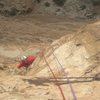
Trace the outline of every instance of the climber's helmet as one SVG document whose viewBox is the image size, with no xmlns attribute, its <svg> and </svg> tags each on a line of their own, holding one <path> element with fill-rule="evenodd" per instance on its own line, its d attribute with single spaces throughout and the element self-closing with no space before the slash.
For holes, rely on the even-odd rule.
<svg viewBox="0 0 100 100">
<path fill-rule="evenodd" d="M 24 60 L 28 57 L 24 56 L 23 56 L 22 55 L 21 60 Z"/>
</svg>

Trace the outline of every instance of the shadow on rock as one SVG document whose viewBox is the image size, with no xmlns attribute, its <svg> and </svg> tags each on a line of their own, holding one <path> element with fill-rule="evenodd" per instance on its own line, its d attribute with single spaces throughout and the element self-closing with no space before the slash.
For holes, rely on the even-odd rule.
<svg viewBox="0 0 100 100">
<path fill-rule="evenodd" d="M 90 77 L 68 77 L 67 79 L 65 78 L 57 78 L 58 81 L 60 85 L 67 84 L 69 84 L 69 82 L 72 83 L 72 84 L 75 83 L 82 83 L 96 81 L 100 81 L 100 78 Z M 25 82 L 28 82 L 29 84 L 33 84 L 37 86 L 42 86 L 40 85 L 45 86 L 49 86 L 49 83 L 55 83 L 56 86 L 55 80 L 52 78 L 48 79 L 50 78 L 46 79 L 48 78 L 36 78 L 34 79 L 21 79 Z M 69 81 L 68 80 L 69 78 Z"/>
</svg>

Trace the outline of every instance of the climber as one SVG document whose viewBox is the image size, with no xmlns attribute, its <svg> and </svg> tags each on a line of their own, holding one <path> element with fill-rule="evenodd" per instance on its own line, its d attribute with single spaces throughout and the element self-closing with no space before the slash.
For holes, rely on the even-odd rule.
<svg viewBox="0 0 100 100">
<path fill-rule="evenodd" d="M 17 68 L 20 68 L 18 69 L 22 68 L 26 68 L 26 71 L 28 67 L 35 61 L 36 57 L 32 56 L 26 57 L 27 56 L 22 56 L 21 61 L 18 63 Z"/>
</svg>

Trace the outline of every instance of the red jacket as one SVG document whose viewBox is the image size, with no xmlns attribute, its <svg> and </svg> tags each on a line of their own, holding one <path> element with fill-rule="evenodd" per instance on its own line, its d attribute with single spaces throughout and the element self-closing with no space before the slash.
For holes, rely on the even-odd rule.
<svg viewBox="0 0 100 100">
<path fill-rule="evenodd" d="M 24 67 L 28 68 L 33 62 L 34 60 L 35 62 L 36 57 L 32 56 L 28 57 L 27 58 L 23 60 L 18 63 L 17 68 L 21 68 Z"/>
</svg>

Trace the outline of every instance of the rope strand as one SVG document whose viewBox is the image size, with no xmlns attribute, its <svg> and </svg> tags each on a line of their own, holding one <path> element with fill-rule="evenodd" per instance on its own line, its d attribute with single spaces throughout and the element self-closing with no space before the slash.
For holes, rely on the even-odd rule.
<svg viewBox="0 0 100 100">
<path fill-rule="evenodd" d="M 56 77 L 49 64 L 45 56 L 44 55 L 43 53 L 44 59 L 51 72 L 55 80 L 55 82 L 59 89 L 63 98 L 63 100 L 66 100 L 65 96 L 61 87 Z"/>
<path fill-rule="evenodd" d="M 54 49 L 53 51 L 53 55 L 56 59 L 62 69 L 62 70 L 64 74 L 65 75 L 70 87 L 73 97 L 74 100 L 77 100 L 77 98 L 75 94 L 75 92 L 69 79 L 67 76 L 67 75 L 62 65 L 54 53 Z M 53 48 L 52 47 L 52 49 L 53 49 Z"/>
</svg>

